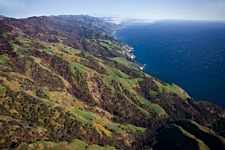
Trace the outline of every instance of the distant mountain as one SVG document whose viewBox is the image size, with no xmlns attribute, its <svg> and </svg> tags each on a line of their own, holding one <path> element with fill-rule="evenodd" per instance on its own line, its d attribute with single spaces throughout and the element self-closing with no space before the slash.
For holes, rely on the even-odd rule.
<svg viewBox="0 0 225 150">
<path fill-rule="evenodd" d="M 8 18 L 0 21 L 0 149 L 152 149 L 225 149 L 225 111 L 209 102 L 196 101 L 190 98 L 186 92 L 177 85 L 171 85 L 149 75 L 139 69 L 140 64 L 132 60 L 129 53 L 130 47 L 126 44 L 114 39 L 111 33 L 120 26 L 101 19 L 82 15 L 80 16 L 51 16 L 33 17 L 25 19 L 16 19 Z"/>
<path fill-rule="evenodd" d="M 0 19 L 4 18 L 8 18 L 2 15 L 0 15 Z"/>
<path fill-rule="evenodd" d="M 77 26 L 90 28 L 95 30 L 100 31 L 104 33 L 110 34 L 112 31 L 121 26 L 114 24 L 105 22 L 105 21 L 100 18 L 95 18 L 90 16 L 84 15 L 77 16 L 71 15 L 60 15 L 62 16 L 57 16 L 53 17 L 58 19 L 59 18 L 66 22 Z"/>
</svg>

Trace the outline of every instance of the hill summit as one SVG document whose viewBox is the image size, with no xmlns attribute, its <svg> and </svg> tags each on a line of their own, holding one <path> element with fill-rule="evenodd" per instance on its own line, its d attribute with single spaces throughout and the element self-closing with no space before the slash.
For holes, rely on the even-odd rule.
<svg viewBox="0 0 225 150">
<path fill-rule="evenodd" d="M 139 69 L 140 64 L 132 60 L 129 53 L 130 46 L 115 39 L 110 34 L 119 26 L 96 18 L 82 15 L 80 16 L 50 16 L 34 17 L 23 19 L 6 18 L 0 21 L 0 149 L 7 149 L 113 149 L 225 149 L 225 111 L 215 105 L 208 102 L 197 101 L 190 98 L 186 92 L 176 85 L 171 85 L 151 76 Z"/>
</svg>

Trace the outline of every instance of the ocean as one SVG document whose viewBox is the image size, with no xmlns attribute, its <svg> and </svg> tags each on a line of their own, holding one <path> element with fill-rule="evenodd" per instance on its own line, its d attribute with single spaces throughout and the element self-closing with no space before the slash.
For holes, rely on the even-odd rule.
<svg viewBox="0 0 225 150">
<path fill-rule="evenodd" d="M 194 21 L 156 21 L 156 22 L 147 24 L 145 23 L 132 24 L 124 26 L 116 31 L 116 38 L 128 44 L 134 48 L 133 54 L 137 57 L 134 59 L 142 64 L 146 64 L 144 71 L 157 78 L 169 83 L 174 83 L 180 86 L 187 91 L 187 92 L 193 99 L 208 101 L 219 106 L 225 110 L 225 22 Z"/>
</svg>

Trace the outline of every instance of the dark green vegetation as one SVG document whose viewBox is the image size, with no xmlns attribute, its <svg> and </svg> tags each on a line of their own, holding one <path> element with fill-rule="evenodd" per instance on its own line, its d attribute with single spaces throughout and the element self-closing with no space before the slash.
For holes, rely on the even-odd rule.
<svg viewBox="0 0 225 150">
<path fill-rule="evenodd" d="M 225 114 L 223 110 L 212 104 L 205 102 L 195 101 L 189 98 L 187 94 L 177 86 L 167 84 L 139 70 L 138 63 L 131 60 L 127 54 L 129 46 L 112 38 L 110 33 L 116 26 L 88 16 L 61 16 L 59 17 L 36 17 L 18 20 L 14 19 L 6 19 L 0 22 L 0 145 L 0 149 L 93 149 L 141 149 L 153 147 L 155 149 L 184 149 L 224 149 L 224 118 Z"/>
</svg>

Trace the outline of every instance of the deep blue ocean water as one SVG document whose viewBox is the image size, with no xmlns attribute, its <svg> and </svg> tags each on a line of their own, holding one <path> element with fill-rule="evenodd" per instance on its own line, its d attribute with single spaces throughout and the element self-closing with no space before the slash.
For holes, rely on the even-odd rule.
<svg viewBox="0 0 225 150">
<path fill-rule="evenodd" d="M 128 44 L 134 48 L 133 54 L 136 56 L 135 60 L 143 64 L 146 64 L 144 71 L 168 83 L 174 83 L 182 87 L 188 92 L 190 96 L 197 100 L 204 100 L 209 101 L 225 109 L 225 23 L 220 22 L 186 21 L 158 21 L 152 24 L 134 24 L 128 25 L 116 31 L 116 38 Z"/>
</svg>

